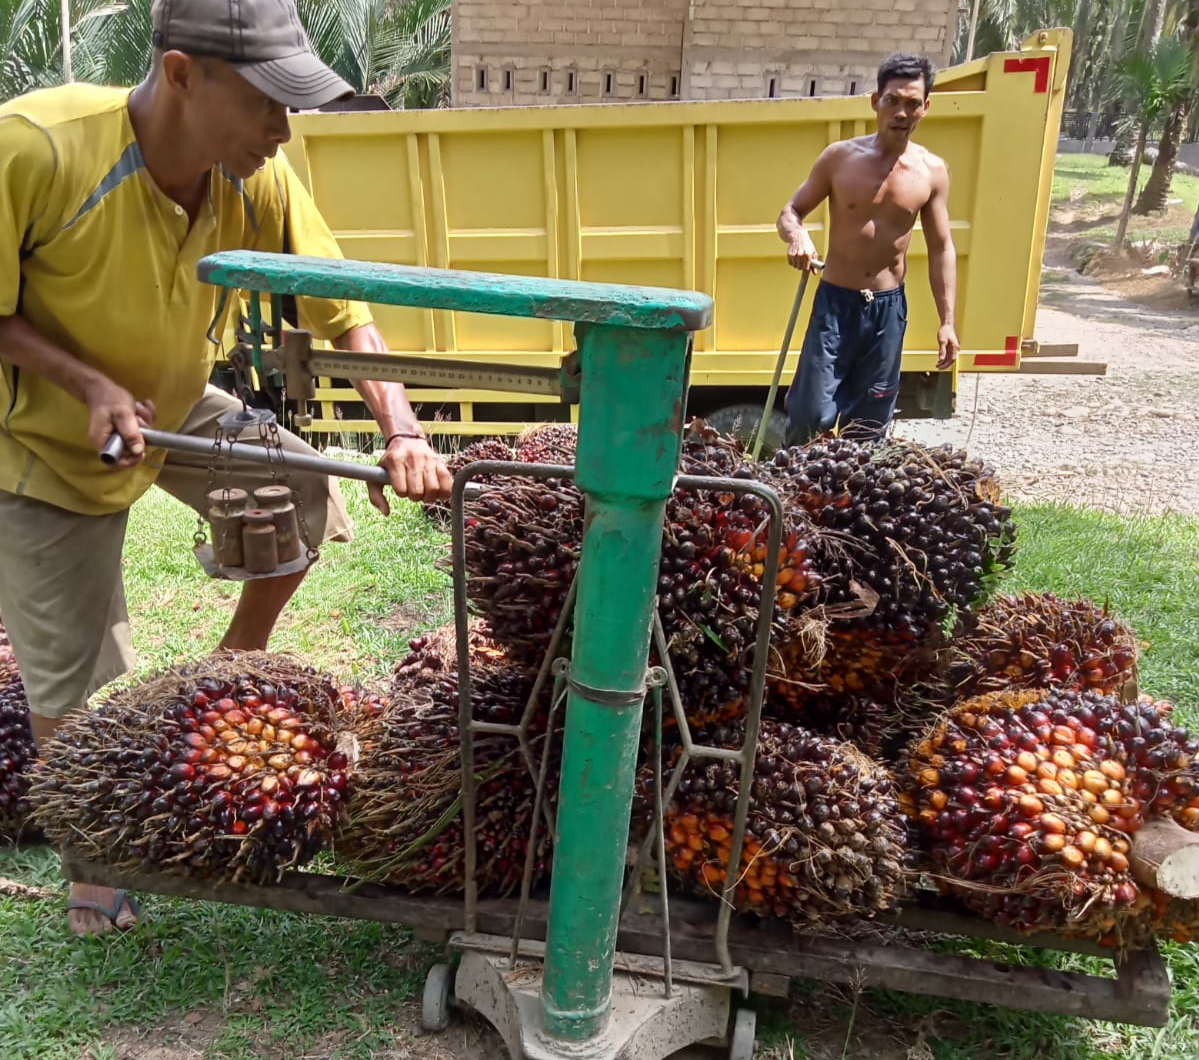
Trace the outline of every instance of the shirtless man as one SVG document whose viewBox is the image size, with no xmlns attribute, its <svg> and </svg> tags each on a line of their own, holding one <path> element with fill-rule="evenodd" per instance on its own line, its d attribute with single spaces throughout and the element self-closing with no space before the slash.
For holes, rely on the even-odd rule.
<svg viewBox="0 0 1199 1060">
<path fill-rule="evenodd" d="M 951 367 L 960 349 L 954 325 L 956 262 L 947 207 L 949 178 L 946 162 L 910 140 L 917 125 L 927 112 L 935 73 L 927 57 L 894 54 L 881 64 L 871 103 L 877 115 L 877 131 L 872 135 L 834 143 L 821 153 L 810 174 L 778 217 L 778 232 L 787 245 L 788 262 L 797 269 L 815 271 L 818 254 L 803 221 L 827 197 L 830 203 L 828 251 L 794 381 L 786 396 L 789 444 L 801 444 L 839 423 L 842 433 L 865 437 L 881 437 L 894 415 L 908 311 L 905 293 L 906 254 L 917 217 L 921 220 L 928 253 L 930 283 L 940 318 L 938 370 Z"/>
</svg>

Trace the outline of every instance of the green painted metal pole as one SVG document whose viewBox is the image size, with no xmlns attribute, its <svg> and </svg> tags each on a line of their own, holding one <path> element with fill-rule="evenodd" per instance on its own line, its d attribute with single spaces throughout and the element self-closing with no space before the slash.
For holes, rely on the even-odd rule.
<svg viewBox="0 0 1199 1060">
<path fill-rule="evenodd" d="M 578 1042 L 602 1031 L 610 1005 L 615 945 L 632 798 L 665 506 L 679 458 L 688 369 L 689 338 L 687 333 L 580 324 L 577 328 L 582 385 L 576 467 L 577 483 L 587 498 L 573 642 L 542 997 L 544 1030 L 551 1036 Z"/>
</svg>

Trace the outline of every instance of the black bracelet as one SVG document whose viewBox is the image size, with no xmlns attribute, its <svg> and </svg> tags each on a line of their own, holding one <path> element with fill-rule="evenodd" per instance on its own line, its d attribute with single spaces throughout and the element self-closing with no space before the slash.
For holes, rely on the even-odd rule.
<svg viewBox="0 0 1199 1060">
<path fill-rule="evenodd" d="M 387 438 L 385 444 L 385 448 L 389 447 L 392 441 L 398 438 L 427 441 L 427 436 L 422 433 L 396 432 Z"/>
</svg>

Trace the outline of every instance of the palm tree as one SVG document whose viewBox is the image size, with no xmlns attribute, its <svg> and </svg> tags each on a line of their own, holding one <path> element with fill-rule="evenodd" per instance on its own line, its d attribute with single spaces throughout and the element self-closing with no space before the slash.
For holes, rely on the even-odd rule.
<svg viewBox="0 0 1199 1060">
<path fill-rule="evenodd" d="M 1145 0 L 1137 31 L 1133 54 L 1147 58 L 1152 55 L 1163 33 L 1166 10 L 1166 0 Z M 1133 139 L 1135 135 L 1135 126 L 1125 123 L 1117 134 L 1115 143 L 1108 159 L 1108 166 L 1119 166 L 1128 165 L 1133 161 L 1131 153 Z"/>
<path fill-rule="evenodd" d="M 298 9 L 315 50 L 331 67 L 360 92 L 374 92 L 383 96 L 391 107 L 417 108 L 448 105 L 450 85 L 450 0 L 299 0 Z"/>
<path fill-rule="evenodd" d="M 980 0 L 973 55 L 977 56 L 996 51 L 1015 50 L 1027 35 L 1037 29 L 1048 26 L 1073 25 L 1080 8 L 1090 5 L 1093 0 Z M 965 55 L 969 31 L 969 13 L 962 21 L 955 49 L 955 61 L 961 61 Z"/>
<path fill-rule="evenodd" d="M 1136 129 L 1136 143 L 1128 185 L 1115 239 L 1117 251 L 1123 246 L 1145 145 L 1150 131 L 1159 119 L 1173 108 L 1181 95 L 1191 92 L 1190 79 L 1191 59 L 1188 48 L 1175 38 L 1160 39 L 1150 55 L 1135 53 L 1124 60 L 1117 78 L 1118 91 Z"/>
<path fill-rule="evenodd" d="M 1190 0 L 1188 8 L 1177 7 L 1170 12 L 1171 31 L 1190 48 L 1191 58 L 1189 82 L 1185 89 L 1180 89 L 1167 115 L 1164 128 L 1150 175 L 1136 202 L 1133 212 L 1142 215 L 1165 210 L 1181 143 L 1199 87 L 1199 37 L 1196 32 L 1199 28 L 1199 0 Z"/>
<path fill-rule="evenodd" d="M 318 54 L 360 92 L 379 92 L 392 107 L 444 106 L 449 104 L 450 70 L 450 0 L 298 0 L 299 12 Z M 71 0 L 71 37 L 72 63 L 76 79 L 118 85 L 134 85 L 145 76 L 152 48 L 149 0 Z M 58 84 L 63 81 L 60 0 L 0 0 L 0 100 L 37 88 Z"/>
</svg>

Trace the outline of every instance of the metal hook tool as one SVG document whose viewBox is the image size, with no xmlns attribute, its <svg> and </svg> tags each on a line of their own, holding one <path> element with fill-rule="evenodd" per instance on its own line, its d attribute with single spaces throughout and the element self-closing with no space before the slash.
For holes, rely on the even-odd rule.
<svg viewBox="0 0 1199 1060">
<path fill-rule="evenodd" d="M 751 453 L 751 459 L 756 462 L 759 458 L 767 431 L 770 415 L 773 409 L 785 361 L 790 345 L 809 277 L 811 272 L 824 270 L 824 262 L 818 259 L 813 259 L 810 269 L 806 269 L 802 272 L 793 304 L 782 342 L 767 400 L 764 407 Z"/>
</svg>

